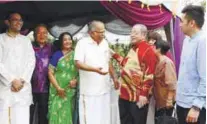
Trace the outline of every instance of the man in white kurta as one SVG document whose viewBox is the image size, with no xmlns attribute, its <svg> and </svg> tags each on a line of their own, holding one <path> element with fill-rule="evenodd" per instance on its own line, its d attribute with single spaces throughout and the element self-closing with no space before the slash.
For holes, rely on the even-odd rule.
<svg viewBox="0 0 207 124">
<path fill-rule="evenodd" d="M 75 51 L 75 55 L 76 65 L 79 69 L 80 79 L 80 93 L 79 108 L 79 112 L 80 124 L 111 124 L 110 119 L 111 121 L 110 108 L 110 88 L 111 86 L 109 73 L 109 63 L 110 57 L 109 52 L 109 48 L 108 44 L 106 40 L 104 40 L 104 34 L 105 30 L 104 25 L 102 22 L 98 21 L 94 21 L 89 24 L 89 34 L 90 36 L 84 38 L 78 42 Z M 116 81 L 115 86 L 117 82 Z"/>
<path fill-rule="evenodd" d="M 34 52 L 30 40 L 24 36 L 19 34 L 19 32 L 23 24 L 20 14 L 16 13 L 11 13 L 6 21 L 6 23 L 9 27 L 6 33 L 0 34 L 0 124 L 29 124 L 29 107 L 32 102 L 31 86 L 30 82 L 31 76 L 33 72 L 35 61 Z"/>
</svg>

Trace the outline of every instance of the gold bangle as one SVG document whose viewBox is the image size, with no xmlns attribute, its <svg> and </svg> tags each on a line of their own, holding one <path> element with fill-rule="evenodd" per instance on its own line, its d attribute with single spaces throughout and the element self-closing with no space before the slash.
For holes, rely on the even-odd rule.
<svg viewBox="0 0 207 124">
<path fill-rule="evenodd" d="M 168 99 L 167 98 L 166 102 L 170 103 L 168 102 L 173 102 L 173 100 L 171 98 L 170 100 Z"/>
</svg>

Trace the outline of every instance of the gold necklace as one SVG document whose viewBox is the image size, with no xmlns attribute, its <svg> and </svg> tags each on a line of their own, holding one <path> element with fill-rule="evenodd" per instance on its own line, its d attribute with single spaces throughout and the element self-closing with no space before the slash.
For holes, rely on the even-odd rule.
<svg viewBox="0 0 207 124">
<path fill-rule="evenodd" d="M 6 34 L 10 37 L 14 38 L 19 34 L 15 35 L 16 34 L 13 35 L 7 31 Z"/>
</svg>

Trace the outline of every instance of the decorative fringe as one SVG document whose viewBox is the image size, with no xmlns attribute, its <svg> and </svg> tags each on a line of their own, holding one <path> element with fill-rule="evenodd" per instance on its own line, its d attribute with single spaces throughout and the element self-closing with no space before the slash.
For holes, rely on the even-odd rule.
<svg viewBox="0 0 207 124">
<path fill-rule="evenodd" d="M 148 3 L 147 8 L 149 12 L 150 10 L 149 4 Z"/>
<path fill-rule="evenodd" d="M 159 5 L 160 9 L 160 13 L 163 13 L 162 9 L 162 5 L 160 3 Z"/>
<path fill-rule="evenodd" d="M 145 5 L 142 3 L 141 6 L 142 10 L 143 9 Z"/>
</svg>

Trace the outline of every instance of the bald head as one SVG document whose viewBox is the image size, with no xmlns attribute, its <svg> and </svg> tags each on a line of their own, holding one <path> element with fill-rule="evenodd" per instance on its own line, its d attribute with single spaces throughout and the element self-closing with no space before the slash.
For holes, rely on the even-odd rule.
<svg viewBox="0 0 207 124">
<path fill-rule="evenodd" d="M 91 21 L 93 22 L 89 23 L 88 28 L 89 26 L 89 33 L 92 39 L 98 43 L 99 43 L 104 39 L 105 35 L 105 27 L 103 22 L 94 20 L 95 21 Z"/>
<path fill-rule="evenodd" d="M 104 25 L 104 23 L 100 21 L 96 20 L 95 20 L 91 22 L 90 22 L 88 26 L 88 28 L 89 32 L 94 31 L 96 31 L 98 27 L 99 28 L 105 28 Z"/>
</svg>

